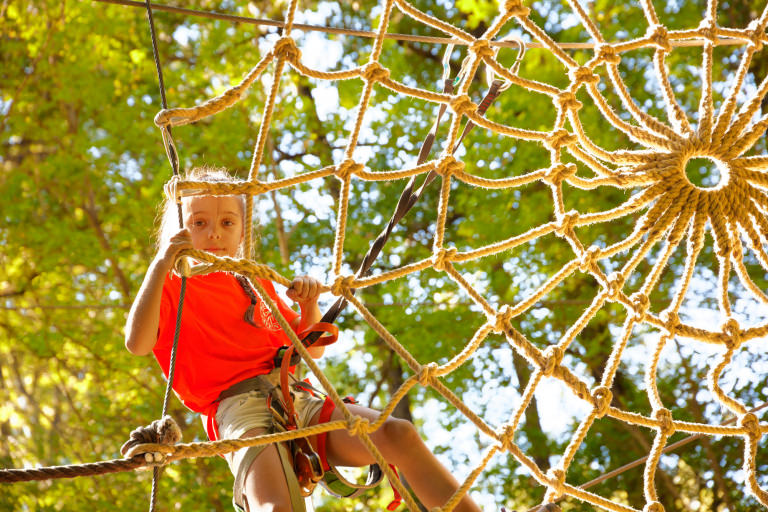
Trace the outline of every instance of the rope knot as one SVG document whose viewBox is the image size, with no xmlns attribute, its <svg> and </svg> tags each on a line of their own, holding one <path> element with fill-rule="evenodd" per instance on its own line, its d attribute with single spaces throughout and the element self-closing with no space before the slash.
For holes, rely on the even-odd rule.
<svg viewBox="0 0 768 512">
<path fill-rule="evenodd" d="M 339 296 L 344 295 L 351 287 L 354 282 L 355 278 L 352 274 L 347 276 L 337 276 L 334 281 L 331 287 L 331 291 L 334 295 Z"/>
<path fill-rule="evenodd" d="M 678 313 L 674 311 L 670 310 L 665 310 L 660 313 L 659 317 L 665 325 L 665 328 L 669 333 L 674 335 L 681 323 Z"/>
<path fill-rule="evenodd" d="M 657 501 L 647 503 L 644 507 L 643 512 L 665 512 L 665 508 L 664 507 L 661 503 Z"/>
<path fill-rule="evenodd" d="M 359 436 L 362 434 L 368 433 L 369 429 L 368 428 L 370 423 L 367 419 L 360 416 L 353 416 L 348 419 L 347 424 L 347 429 L 348 433 L 352 436 Z"/>
<path fill-rule="evenodd" d="M 449 177 L 455 173 L 463 172 L 465 168 L 464 162 L 459 161 L 455 159 L 452 155 L 446 155 L 439 163 L 435 170 L 436 173 L 443 177 Z"/>
<path fill-rule="evenodd" d="M 545 145 L 554 151 L 559 150 L 563 146 L 571 145 L 577 141 L 577 137 L 566 130 L 561 128 L 554 131 L 544 140 Z M 555 101 L 559 100 L 560 96 L 559 95 Z"/>
<path fill-rule="evenodd" d="M 449 104 L 451 108 L 457 115 L 462 116 L 468 113 L 473 112 L 477 109 L 477 105 L 473 103 L 468 95 L 464 94 L 455 96 L 450 100 Z"/>
<path fill-rule="evenodd" d="M 607 413 L 610 407 L 612 400 L 612 392 L 607 386 L 597 386 L 591 393 L 591 395 L 596 416 L 600 418 L 604 417 Z"/>
<path fill-rule="evenodd" d="M 505 13 L 514 16 L 528 16 L 530 13 L 530 8 L 524 6 L 522 0 L 507 0 L 504 4 Z"/>
<path fill-rule="evenodd" d="M 287 35 L 277 40 L 274 47 L 275 54 L 290 62 L 295 62 L 300 61 L 301 53 L 293 39 Z"/>
<path fill-rule="evenodd" d="M 435 362 L 431 362 L 425 365 L 422 365 L 418 374 L 418 380 L 421 385 L 426 387 L 426 386 L 430 385 L 436 376 L 438 368 L 438 364 Z"/>
<path fill-rule="evenodd" d="M 587 250 L 583 252 L 580 258 L 579 263 L 579 269 L 585 273 L 591 270 L 599 270 L 596 265 L 598 259 L 600 255 L 601 248 L 599 246 L 591 245 Z"/>
<path fill-rule="evenodd" d="M 669 52 L 673 49 L 669 41 L 667 28 L 663 25 L 657 24 L 655 25 L 650 25 L 646 32 L 646 36 L 657 48 L 665 52 Z"/>
<path fill-rule="evenodd" d="M 614 47 L 609 44 L 601 43 L 595 47 L 596 52 L 598 61 L 608 64 L 618 65 L 621 61 L 621 57 Z"/>
<path fill-rule="evenodd" d="M 580 66 L 570 70 L 568 74 L 569 74 L 569 79 L 578 86 L 582 84 L 595 84 L 599 83 L 600 79 L 599 75 L 595 74 L 592 69 L 585 66 Z"/>
<path fill-rule="evenodd" d="M 740 426 L 744 429 L 751 439 L 756 440 L 760 438 L 762 434 L 760 427 L 759 421 L 754 413 L 746 413 L 740 418 L 739 422 Z"/>
<path fill-rule="evenodd" d="M 353 175 L 363 170 L 364 166 L 350 158 L 351 159 L 346 159 L 337 166 L 335 174 L 340 180 L 345 181 L 351 175 Z"/>
<path fill-rule="evenodd" d="M 374 62 L 370 62 L 364 66 L 361 76 L 368 82 L 376 82 L 388 79 L 390 75 L 390 71 L 386 68 L 376 61 L 372 61 Z"/>
<path fill-rule="evenodd" d="M 673 419 L 671 411 L 666 408 L 659 408 L 654 411 L 654 417 L 659 423 L 659 427 L 661 434 L 667 437 L 671 436 L 676 430 Z"/>
<path fill-rule="evenodd" d="M 705 17 L 701 22 L 698 27 L 698 32 L 700 36 L 704 38 L 713 43 L 717 41 L 718 34 L 717 33 L 717 28 L 716 21 L 709 17 Z"/>
<path fill-rule="evenodd" d="M 764 29 L 760 30 L 759 24 L 759 20 L 755 19 L 747 27 L 746 32 L 750 39 L 749 45 L 757 52 L 761 51 L 764 45 L 763 38 L 765 34 Z"/>
<path fill-rule="evenodd" d="M 559 94 L 555 99 L 556 106 L 560 109 L 566 111 L 570 110 L 575 112 L 581 109 L 583 105 L 576 97 L 574 93 L 569 91 L 566 91 Z"/>
<path fill-rule="evenodd" d="M 737 349 L 741 344 L 741 331 L 740 326 L 737 320 L 731 317 L 729 317 L 727 321 L 722 325 L 721 329 L 725 337 L 725 345 L 728 349 L 733 350 Z"/>
<path fill-rule="evenodd" d="M 562 361 L 564 354 L 562 347 L 555 345 L 547 347 L 543 354 L 544 359 L 541 369 L 544 376 L 551 376 Z"/>
<path fill-rule="evenodd" d="M 166 415 L 163 418 L 153 421 L 150 425 L 137 428 L 130 433 L 129 440 L 122 445 L 120 451 L 123 456 L 130 457 L 143 454 L 147 462 L 152 463 L 161 464 L 165 463 L 165 454 L 153 452 L 144 452 L 133 449 L 145 444 L 158 444 L 171 445 L 175 444 L 181 440 L 181 430 L 171 416 Z"/>
<path fill-rule="evenodd" d="M 434 253 L 432 260 L 433 266 L 436 270 L 441 271 L 445 271 L 452 260 L 452 258 L 456 255 L 457 251 L 453 246 L 448 248 L 441 248 Z"/>
<path fill-rule="evenodd" d="M 624 282 L 622 275 L 618 272 L 613 272 L 607 276 L 607 283 L 606 281 L 607 288 L 606 292 L 609 299 L 614 302 L 618 301 L 621 294 Z"/>
<path fill-rule="evenodd" d="M 565 491 L 565 471 L 560 468 L 552 468 L 546 473 L 549 478 L 549 485 L 551 489 L 555 492 L 555 499 L 559 499 Z"/>
<path fill-rule="evenodd" d="M 555 229 L 556 234 L 561 237 L 566 236 L 572 230 L 575 225 L 575 221 L 579 218 L 579 213 L 574 210 L 570 210 L 570 211 L 558 216 L 558 225 Z"/>
<path fill-rule="evenodd" d="M 491 46 L 489 40 L 485 39 L 476 39 L 470 47 L 470 50 L 474 52 L 479 58 L 492 58 L 495 56 L 495 52 Z"/>
<path fill-rule="evenodd" d="M 563 181 L 576 174 L 577 168 L 575 164 L 564 164 L 560 163 L 560 164 L 548 168 L 543 177 L 543 181 L 551 185 L 558 185 Z"/>
<path fill-rule="evenodd" d="M 502 447 L 506 451 L 510 451 L 514 443 L 514 439 L 515 431 L 511 424 L 504 424 L 497 432 L 498 438 Z"/>
<path fill-rule="evenodd" d="M 637 321 L 641 321 L 645 316 L 650 304 L 649 299 L 647 295 L 640 292 L 636 292 L 630 296 L 630 301 L 634 310 L 635 317 Z"/>
<path fill-rule="evenodd" d="M 509 325 L 512 315 L 512 309 L 507 305 L 503 305 L 495 316 L 489 319 L 489 323 L 493 326 L 493 332 L 499 334 L 504 333 Z"/>
</svg>

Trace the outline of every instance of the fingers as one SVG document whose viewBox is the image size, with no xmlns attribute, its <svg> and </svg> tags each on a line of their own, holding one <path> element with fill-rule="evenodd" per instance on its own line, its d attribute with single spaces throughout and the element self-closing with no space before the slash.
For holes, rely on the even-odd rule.
<svg viewBox="0 0 768 512">
<path fill-rule="evenodd" d="M 316 301 L 319 296 L 321 286 L 319 281 L 309 276 L 300 276 L 293 279 L 290 287 L 287 292 L 287 296 L 296 302 L 303 303 Z"/>
</svg>

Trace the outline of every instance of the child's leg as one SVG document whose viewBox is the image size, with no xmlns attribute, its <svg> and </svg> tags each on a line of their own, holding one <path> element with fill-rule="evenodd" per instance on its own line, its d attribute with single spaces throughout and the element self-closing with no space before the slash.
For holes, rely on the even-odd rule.
<svg viewBox="0 0 768 512">
<path fill-rule="evenodd" d="M 395 465 L 405 478 L 421 502 L 429 509 L 443 505 L 459 486 L 456 480 L 431 452 L 424 443 L 413 424 L 405 420 L 389 417 L 378 430 L 370 434 L 371 439 L 388 463 Z M 342 430 L 336 430 L 328 433 L 327 450 L 328 459 L 332 464 L 342 466 L 364 466 L 374 462 L 373 458 L 359 439 Z M 352 413 L 374 421 L 379 417 L 379 412 L 366 407 L 347 405 Z M 467 511 L 480 512 L 479 507 L 466 495 L 455 509 L 460 512 Z M 342 411 L 335 409 L 331 418 L 332 421 L 343 419 Z M 312 424 L 317 424 L 318 415 L 312 420 Z"/>
<path fill-rule="evenodd" d="M 248 468 L 243 486 L 243 501 L 247 512 L 291 512 L 290 494 L 276 446 L 272 444 L 265 447 Z M 258 428 L 246 432 L 242 437 L 250 437 L 264 434 L 264 429 Z"/>
</svg>

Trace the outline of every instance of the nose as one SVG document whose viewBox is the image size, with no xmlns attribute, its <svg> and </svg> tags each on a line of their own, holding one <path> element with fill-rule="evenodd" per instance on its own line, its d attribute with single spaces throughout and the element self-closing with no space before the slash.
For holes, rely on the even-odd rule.
<svg viewBox="0 0 768 512">
<path fill-rule="evenodd" d="M 208 231 L 208 238 L 211 239 L 216 240 L 221 238 L 221 237 L 216 225 L 212 225 Z"/>
</svg>

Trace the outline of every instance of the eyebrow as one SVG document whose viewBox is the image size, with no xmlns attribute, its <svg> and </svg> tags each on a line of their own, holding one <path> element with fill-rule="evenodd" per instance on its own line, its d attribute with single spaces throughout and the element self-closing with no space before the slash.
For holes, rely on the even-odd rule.
<svg viewBox="0 0 768 512">
<path fill-rule="evenodd" d="M 210 213 L 208 210 L 199 210 L 197 211 L 190 212 L 194 215 Z M 239 215 L 239 213 L 232 211 L 224 211 L 223 214 L 234 215 Z"/>
</svg>

